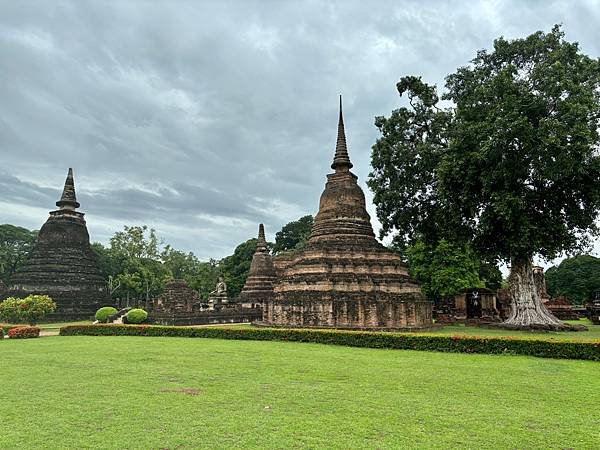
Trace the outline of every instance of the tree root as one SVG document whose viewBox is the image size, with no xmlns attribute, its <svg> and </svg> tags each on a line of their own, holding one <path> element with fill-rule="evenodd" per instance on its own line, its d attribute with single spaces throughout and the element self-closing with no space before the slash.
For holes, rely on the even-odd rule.
<svg viewBox="0 0 600 450">
<path fill-rule="evenodd" d="M 524 331 L 545 331 L 549 332 L 554 331 L 588 331 L 587 327 L 583 325 L 573 325 L 560 322 L 562 323 L 557 324 L 553 323 L 549 324 L 532 323 L 519 325 L 520 324 L 502 323 L 494 323 L 486 324 L 486 328 L 493 328 L 513 330 Z"/>
</svg>

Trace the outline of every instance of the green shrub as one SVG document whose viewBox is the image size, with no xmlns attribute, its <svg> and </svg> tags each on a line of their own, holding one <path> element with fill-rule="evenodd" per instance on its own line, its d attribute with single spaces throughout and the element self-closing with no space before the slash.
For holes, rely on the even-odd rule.
<svg viewBox="0 0 600 450">
<path fill-rule="evenodd" d="M 524 338 L 450 336 L 381 332 L 301 329 L 249 328 L 214 327 L 179 327 L 136 325 L 72 325 L 61 328 L 60 335 L 65 336 L 85 335 L 100 336 L 153 336 L 186 337 L 250 340 L 307 342 L 357 347 L 399 349 L 464 353 L 523 355 L 559 359 L 579 359 L 600 361 L 600 341 L 552 341 Z"/>
<path fill-rule="evenodd" d="M 19 307 L 21 320 L 27 323 L 31 326 L 35 325 L 47 315 L 55 311 L 56 309 L 56 304 L 48 295 L 30 295 L 20 301 Z"/>
<path fill-rule="evenodd" d="M 30 326 L 28 327 L 18 327 L 12 328 L 8 331 L 8 335 L 10 339 L 22 339 L 35 338 L 39 337 L 40 331 L 40 327 Z"/>
<path fill-rule="evenodd" d="M 0 305 L 0 319 L 10 322 L 25 322 L 32 326 L 39 322 L 48 314 L 56 310 L 56 304 L 48 295 L 30 295 L 22 299 L 10 297 L 4 300 Z"/>
<path fill-rule="evenodd" d="M 117 313 L 118 312 L 116 308 L 112 307 L 103 307 L 99 309 L 98 310 L 95 315 L 95 319 L 102 323 L 106 323 L 108 321 L 108 317 Z"/>
<path fill-rule="evenodd" d="M 16 323 L 20 321 L 19 307 L 19 303 L 21 299 L 13 297 L 7 297 L 4 301 L 0 302 L 0 320 L 2 320 L 11 323 Z"/>
<path fill-rule="evenodd" d="M 148 315 L 146 311 L 142 309 L 132 309 L 127 313 L 126 317 L 128 323 L 134 324 L 138 324 L 142 323 L 147 320 Z"/>
<path fill-rule="evenodd" d="M 3 339 L 4 337 L 4 330 L 0 325 L 0 339 Z"/>
</svg>

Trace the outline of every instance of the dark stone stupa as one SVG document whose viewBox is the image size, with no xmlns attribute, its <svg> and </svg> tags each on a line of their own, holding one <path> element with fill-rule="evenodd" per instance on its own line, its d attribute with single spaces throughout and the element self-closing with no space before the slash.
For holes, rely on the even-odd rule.
<svg viewBox="0 0 600 450">
<path fill-rule="evenodd" d="M 349 170 L 353 167 L 348 154 L 340 99 L 340 108 L 336 149 L 332 167 L 334 173 L 327 175 L 327 180 L 307 245 L 303 250 L 284 261 L 275 260 L 279 273 L 272 300 L 266 302 L 263 312 L 263 325 L 275 326 L 393 330 L 426 328 L 432 325 L 432 307 L 421 292 L 419 285 L 411 278 L 399 255 L 385 247 L 376 240 L 366 208 L 364 193 L 357 183 L 357 177 Z"/>
<path fill-rule="evenodd" d="M 248 276 L 241 292 L 239 300 L 244 306 L 249 307 L 261 306 L 273 296 L 273 288 L 277 277 L 271 256 L 266 242 L 264 228 L 263 224 L 260 224 L 257 245 L 251 264 Z"/>
<path fill-rule="evenodd" d="M 75 210 L 80 206 L 76 199 L 72 168 L 69 170 L 62 195 L 56 204 L 60 209 L 50 212 L 49 218 L 40 230 L 36 243 L 24 266 L 11 278 L 10 296 L 24 297 L 31 294 L 47 294 L 57 303 L 57 311 L 51 316 L 51 320 L 68 320 L 87 319 L 94 315 L 98 308 L 112 304 L 107 285 L 98 268 L 95 256 L 90 245 L 84 214 Z"/>
</svg>

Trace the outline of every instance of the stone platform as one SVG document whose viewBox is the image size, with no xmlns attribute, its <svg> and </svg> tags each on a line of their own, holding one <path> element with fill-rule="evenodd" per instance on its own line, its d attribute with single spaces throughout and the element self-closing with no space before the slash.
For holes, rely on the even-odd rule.
<svg viewBox="0 0 600 450">
<path fill-rule="evenodd" d="M 423 323 L 423 318 L 431 318 L 431 303 L 407 294 L 406 296 L 398 295 L 386 297 L 352 298 L 307 299 L 299 301 L 282 299 L 267 304 L 264 315 L 268 320 L 255 323 L 260 326 L 308 328 L 325 328 L 382 331 L 424 330 L 432 327 L 433 323 L 429 320 Z"/>
<path fill-rule="evenodd" d="M 249 323 L 262 320 L 262 310 L 259 308 L 224 308 L 217 311 L 203 311 L 190 314 L 149 314 L 148 323 L 159 325 L 176 326 L 186 326 L 216 324 L 241 323 Z"/>
</svg>

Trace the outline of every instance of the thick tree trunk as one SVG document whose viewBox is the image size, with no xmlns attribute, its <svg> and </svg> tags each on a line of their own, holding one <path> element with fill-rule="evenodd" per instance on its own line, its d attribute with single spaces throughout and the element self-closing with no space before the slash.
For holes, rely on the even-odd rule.
<svg viewBox="0 0 600 450">
<path fill-rule="evenodd" d="M 575 328 L 563 323 L 556 318 L 544 305 L 534 279 L 532 258 L 528 257 L 522 257 L 520 258 L 513 258 L 511 262 L 511 270 L 508 281 L 508 288 L 512 306 L 511 316 L 502 324 L 509 328 L 541 329 L 546 330 L 571 330 Z"/>
</svg>

